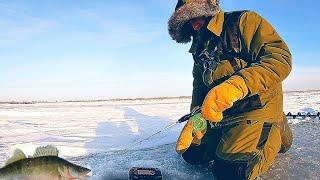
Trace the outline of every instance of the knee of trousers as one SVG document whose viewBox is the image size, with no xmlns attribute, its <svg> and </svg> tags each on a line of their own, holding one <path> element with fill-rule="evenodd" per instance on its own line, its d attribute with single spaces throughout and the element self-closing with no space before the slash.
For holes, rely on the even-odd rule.
<svg viewBox="0 0 320 180">
<path fill-rule="evenodd" d="M 198 146 L 193 146 L 189 147 L 187 151 L 186 151 L 182 154 L 182 158 L 189 164 L 194 165 L 198 165 L 206 163 L 213 160 L 215 155 L 213 149 L 212 151 L 210 146 L 209 148 L 206 144 L 202 144 Z"/>
<path fill-rule="evenodd" d="M 237 146 L 232 146 L 232 142 L 231 144 L 230 141 L 223 141 L 218 148 L 216 152 L 217 156 L 216 171 L 216 176 L 221 179 L 253 179 L 258 176 L 262 173 L 268 170 L 272 162 L 276 156 L 281 144 L 280 141 L 280 131 L 278 127 L 272 126 L 270 129 L 270 133 L 264 138 L 260 138 L 258 144 L 257 146 L 257 142 L 253 143 L 252 147 L 248 146 L 243 143 L 244 147 L 249 147 L 254 150 L 250 151 L 236 151 L 235 148 L 228 148 L 231 147 L 239 147 Z"/>
<path fill-rule="evenodd" d="M 212 171 L 213 175 L 218 179 L 220 180 L 231 179 L 243 180 L 250 179 L 250 176 L 253 168 L 251 164 L 247 161 L 227 161 L 219 158 L 214 161 L 214 165 Z"/>
</svg>

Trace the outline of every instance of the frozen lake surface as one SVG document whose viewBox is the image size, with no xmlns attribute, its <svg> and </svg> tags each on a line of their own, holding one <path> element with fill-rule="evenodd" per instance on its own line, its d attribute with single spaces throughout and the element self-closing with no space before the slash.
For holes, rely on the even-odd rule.
<svg viewBox="0 0 320 180">
<path fill-rule="evenodd" d="M 174 122 L 189 111 L 190 98 L 172 98 L 169 99 L 133 100 L 89 102 L 76 102 L 27 104 L 0 104 L 0 166 L 4 165 L 5 160 L 9 158 L 15 148 L 20 148 L 28 154 L 32 154 L 36 146 L 51 144 L 57 146 L 62 157 L 92 169 L 92 179 L 126 179 L 129 168 L 134 166 L 155 167 L 159 168 L 163 171 L 164 179 L 212 179 L 209 171 L 204 168 L 191 166 L 183 162 L 174 150 L 174 144 L 183 125 L 178 125 L 167 131 L 139 145 L 135 149 L 124 152 L 123 149 L 133 142 L 146 137 L 169 124 Z M 320 165 L 320 119 L 311 120 L 309 119 L 303 120 L 289 120 L 294 133 L 294 144 L 288 153 L 279 156 L 273 164 L 269 172 L 263 175 L 259 179 L 320 179 L 319 171 Z M 320 111 L 320 92 L 315 90 L 310 92 L 295 92 L 285 93 L 284 112 L 309 112 L 314 113 Z"/>
</svg>

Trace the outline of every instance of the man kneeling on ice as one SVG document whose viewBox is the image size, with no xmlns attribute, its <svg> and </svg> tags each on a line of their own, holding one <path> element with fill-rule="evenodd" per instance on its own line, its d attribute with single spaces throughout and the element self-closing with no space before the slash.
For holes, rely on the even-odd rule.
<svg viewBox="0 0 320 180">
<path fill-rule="evenodd" d="M 289 74 L 291 70 L 291 55 L 287 46 L 271 25 L 263 18 L 255 12 L 247 11 L 223 12 L 219 6 L 219 0 L 179 0 L 175 10 L 169 21 L 169 32 L 174 41 L 181 43 L 186 43 L 192 40 L 190 52 L 194 58 L 193 77 L 194 77 L 191 110 L 201 106 L 201 115 L 207 122 L 207 128 L 201 131 L 194 129 L 191 118 L 183 129 L 176 145 L 176 152 L 181 153 L 184 160 L 192 165 L 205 164 L 211 162 L 213 175 L 219 179 L 254 179 L 269 168 L 278 153 L 284 153 L 290 148 L 292 141 L 292 133 L 288 125 L 286 117 L 283 112 L 283 103 L 282 82 Z"/>
</svg>

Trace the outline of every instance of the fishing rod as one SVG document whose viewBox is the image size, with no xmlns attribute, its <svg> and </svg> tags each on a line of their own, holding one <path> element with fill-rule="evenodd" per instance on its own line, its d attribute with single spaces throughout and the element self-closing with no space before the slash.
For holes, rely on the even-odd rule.
<svg viewBox="0 0 320 180">
<path fill-rule="evenodd" d="M 184 122 L 188 120 L 195 115 L 201 112 L 201 108 L 199 107 L 197 108 L 196 108 L 188 114 L 187 114 L 182 117 L 177 121 L 165 127 L 149 136 L 145 138 L 138 141 L 134 142 L 125 148 L 123 151 L 126 152 L 139 144 L 150 139 L 155 136 L 171 128 L 176 125 Z M 299 112 L 297 114 L 293 114 L 290 112 L 286 115 L 289 118 L 291 118 L 295 119 L 300 117 L 300 118 L 304 119 L 309 117 L 309 118 L 313 119 L 318 118 L 320 119 L 320 112 L 319 112 L 316 114 L 307 113 Z"/>
</svg>

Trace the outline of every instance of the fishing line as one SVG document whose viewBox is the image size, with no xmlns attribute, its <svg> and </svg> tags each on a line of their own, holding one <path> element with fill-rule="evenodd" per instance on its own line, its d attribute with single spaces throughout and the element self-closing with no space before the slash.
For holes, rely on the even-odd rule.
<svg viewBox="0 0 320 180">
<path fill-rule="evenodd" d="M 148 140 L 155 136 L 164 132 L 178 124 L 179 124 L 188 120 L 193 116 L 196 114 L 201 112 L 201 108 L 199 107 L 197 108 L 196 108 L 190 113 L 182 117 L 177 121 L 171 124 L 170 124 L 145 138 L 134 142 L 130 144 L 125 148 L 117 152 L 120 152 L 117 154 L 126 154 L 127 152 L 143 142 Z M 308 113 L 307 114 L 299 113 L 297 115 L 293 115 L 289 112 L 286 116 L 295 118 L 300 117 L 304 118 L 309 117 L 314 118 L 319 117 L 320 119 L 320 113 L 316 114 L 312 114 Z M 241 116 L 233 118 L 231 118 L 227 119 L 230 121 L 235 121 L 233 120 L 244 118 Z M 228 123 L 227 123 L 223 125 L 228 125 Z M 238 121 L 233 122 L 234 123 Z M 219 125 L 219 123 L 216 124 Z M 219 127 L 218 125 L 217 127 Z"/>
</svg>

